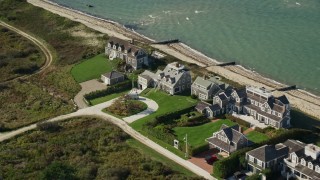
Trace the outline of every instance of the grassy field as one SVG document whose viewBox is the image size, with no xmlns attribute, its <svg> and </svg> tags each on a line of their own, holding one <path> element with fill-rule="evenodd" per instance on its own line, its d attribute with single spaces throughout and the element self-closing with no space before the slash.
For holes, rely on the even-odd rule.
<svg viewBox="0 0 320 180">
<path fill-rule="evenodd" d="M 195 105 L 198 101 L 194 99 L 193 100 L 190 96 L 184 95 L 176 95 L 172 96 L 162 91 L 153 89 L 148 89 L 144 91 L 148 93 L 142 93 L 141 96 L 143 96 L 153 100 L 159 105 L 159 109 L 154 113 L 146 117 L 134 122 L 130 124 L 135 130 L 141 131 L 142 129 L 142 125 L 148 121 L 159 115 L 165 114 L 165 113 L 174 111 L 178 108 L 180 109 L 184 108 L 189 107 L 192 105 Z"/>
<path fill-rule="evenodd" d="M 255 143 L 259 143 L 269 139 L 269 137 L 265 134 L 255 131 L 252 131 L 250 132 L 246 135 L 249 140 Z"/>
<path fill-rule="evenodd" d="M 111 71 L 117 67 L 117 61 L 115 60 L 111 61 L 107 59 L 107 57 L 103 54 L 101 54 L 86 60 L 76 65 L 72 68 L 71 73 L 75 80 L 79 83 L 94 79 L 100 78 L 101 74 Z"/>
<path fill-rule="evenodd" d="M 225 120 L 219 120 L 215 122 L 212 122 L 204 124 L 199 126 L 189 127 L 177 127 L 173 129 L 178 138 L 178 140 L 182 141 L 187 133 L 188 137 L 188 142 L 191 146 L 196 147 L 201 145 L 206 144 L 205 139 L 212 136 L 213 133 L 218 131 L 220 128 L 222 124 L 224 124 L 230 126 L 237 124 L 227 119 L 223 119 Z"/>
<path fill-rule="evenodd" d="M 157 152 L 143 144 L 138 141 L 134 139 L 129 139 L 128 141 L 127 139 L 127 144 L 132 147 L 138 150 L 140 153 L 145 155 L 146 156 L 147 156 L 153 160 L 158 161 L 167 166 L 171 168 L 176 171 L 181 172 L 186 175 L 191 176 L 195 176 L 195 174 L 187 169 L 176 163 L 170 159 L 161 155 Z"/>
<path fill-rule="evenodd" d="M 37 70 L 42 66 L 45 61 L 44 57 L 42 53 L 37 46 L 27 39 L 12 31 L 4 27 L 0 26 L 0 40 L 1 44 L 0 49 L 0 82 L 4 81 L 20 76 L 27 74 L 30 74 Z"/>
<path fill-rule="evenodd" d="M 49 12 L 41 8 L 36 7 L 28 3 L 24 0 L 20 1 L 14 0 L 0 0 L 0 19 L 32 35 L 41 41 L 47 44 L 53 54 L 54 60 L 51 66 L 44 72 L 31 77 L 24 81 L 17 81 L 8 83 L 0 87 L 0 99 L 1 103 L 0 116 L 0 129 L 3 131 L 18 128 L 28 124 L 73 111 L 73 105 L 70 100 L 79 92 L 81 88 L 79 84 L 75 81 L 70 72 L 73 65 L 79 62 L 83 59 L 91 57 L 102 52 L 107 36 L 92 30 L 81 24 L 67 19 Z M 0 39 L 2 51 L 8 56 L 10 51 L 21 51 L 23 55 L 30 52 L 38 53 L 34 50 L 32 45 L 26 45 L 24 41 L 20 41 L 20 38 L 13 35 L 7 34 L 6 38 L 13 38 L 9 41 L 15 41 L 12 47 L 8 40 Z M 11 70 L 8 66 L 1 69 L 1 73 Z M 29 56 L 30 60 L 37 57 Z M 3 58 L 1 55 L 1 63 Z M 18 52 L 14 52 L 13 55 Z"/>
<path fill-rule="evenodd" d="M 66 102 L 61 98 L 54 95 L 55 94 L 50 95 L 47 90 L 43 89 L 40 87 L 27 81 L 15 81 L 9 83 L 5 85 L 0 85 L 0 132 L 2 131 L 14 129 L 36 122 L 40 120 L 43 120 L 73 111 L 73 106 Z"/>
<path fill-rule="evenodd" d="M 198 178 L 194 176 L 190 177 L 191 173 L 184 169 L 177 166 L 173 170 L 171 167 L 175 166 L 171 161 L 162 157 L 158 154 L 133 140 L 119 128 L 104 121 L 94 118 L 75 118 L 60 123 L 54 129 L 46 128 L 29 132 L 22 136 L 0 143 L 0 175 L 1 179 L 67 179 L 90 179 L 187 179 Z M 149 150 L 145 156 L 141 150 Z M 158 161 L 164 161 L 165 165 Z M 188 176 L 184 175 L 185 172 Z"/>
</svg>

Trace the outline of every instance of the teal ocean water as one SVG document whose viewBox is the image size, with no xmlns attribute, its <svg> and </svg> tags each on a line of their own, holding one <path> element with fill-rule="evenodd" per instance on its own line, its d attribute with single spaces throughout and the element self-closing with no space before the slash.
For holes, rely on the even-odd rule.
<svg viewBox="0 0 320 180">
<path fill-rule="evenodd" d="M 210 57 L 224 62 L 235 61 L 247 68 L 251 69 L 277 81 L 289 84 L 295 84 L 302 88 L 320 95 L 320 0 L 243 0 L 239 1 L 231 0 L 120 0 L 54 0 L 54 2 L 104 18 L 118 22 L 144 35 L 156 40 L 164 40 L 174 38 L 178 38 L 186 44 Z M 92 4 L 94 8 L 88 8 L 86 4 Z"/>
</svg>

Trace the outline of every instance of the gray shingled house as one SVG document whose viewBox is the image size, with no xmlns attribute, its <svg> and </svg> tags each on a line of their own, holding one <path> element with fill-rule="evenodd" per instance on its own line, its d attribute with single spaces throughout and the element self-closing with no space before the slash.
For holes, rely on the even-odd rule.
<svg viewBox="0 0 320 180">
<path fill-rule="evenodd" d="M 320 179 L 320 147 L 317 146 L 313 144 L 306 144 L 299 141 L 293 140 L 289 140 L 284 143 L 284 144 L 292 148 L 290 148 L 288 156 L 284 159 L 283 166 L 281 174 L 288 179 L 293 178 L 301 180 L 310 179 L 316 180 Z"/>
<path fill-rule="evenodd" d="M 160 89 L 172 95 L 180 93 L 186 90 L 190 89 L 192 81 L 190 73 L 184 66 L 176 62 L 175 62 L 168 64 L 163 71 L 159 70 L 155 73 L 151 72 L 147 70 L 142 73 L 138 76 L 138 83 L 139 89 L 144 89 L 148 87 L 151 87 Z"/>
<path fill-rule="evenodd" d="M 223 124 L 220 129 L 220 130 L 214 133 L 212 137 L 206 139 L 206 140 L 211 148 L 216 148 L 220 150 L 220 152 L 222 151 L 227 153 L 228 155 L 233 152 L 238 150 L 239 149 L 249 146 L 249 142 L 245 135 L 241 133 L 241 130 L 239 125 L 237 125 L 229 127 Z"/>
<path fill-rule="evenodd" d="M 192 95 L 196 95 L 199 99 L 207 101 L 207 100 L 214 99 L 212 98 L 222 92 L 226 91 L 230 86 L 218 80 L 214 77 L 209 77 L 211 78 L 206 79 L 202 77 L 197 77 L 195 81 L 193 83 L 191 87 L 191 93 Z"/>
<path fill-rule="evenodd" d="M 139 69 L 143 67 L 143 65 L 149 66 L 151 62 L 150 61 L 147 52 L 143 49 L 139 47 L 132 44 L 131 42 L 114 37 L 110 37 L 105 48 L 105 54 L 110 58 L 108 59 L 113 60 L 115 58 L 119 58 L 125 61 L 127 65 L 131 66 L 134 70 L 135 70 Z"/>
<path fill-rule="evenodd" d="M 288 99 L 284 95 L 279 97 L 275 97 L 269 92 L 262 88 L 256 88 L 248 86 L 247 85 L 246 89 L 229 89 L 220 93 L 213 97 L 212 105 L 208 105 L 203 113 L 209 118 L 213 118 L 222 114 L 231 114 L 233 113 L 250 115 L 256 120 L 266 125 L 277 128 L 286 128 L 290 126 L 290 105 Z"/>
<path fill-rule="evenodd" d="M 280 144 L 274 145 L 265 145 L 258 148 L 252 150 L 246 153 L 247 166 L 248 170 L 254 173 L 259 173 L 263 170 L 267 168 L 275 170 L 280 170 L 281 168 L 281 164 L 283 159 L 288 155 L 289 149 L 288 147 L 281 143 Z"/>
<path fill-rule="evenodd" d="M 125 75 L 119 72 L 115 71 L 112 71 L 101 75 L 101 79 L 103 82 L 104 83 L 108 85 L 112 85 L 116 84 L 125 80 Z"/>
</svg>

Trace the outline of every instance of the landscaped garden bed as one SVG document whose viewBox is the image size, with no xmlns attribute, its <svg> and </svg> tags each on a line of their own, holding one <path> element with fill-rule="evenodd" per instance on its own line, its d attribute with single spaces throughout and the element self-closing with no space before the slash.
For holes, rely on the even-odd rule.
<svg viewBox="0 0 320 180">
<path fill-rule="evenodd" d="M 127 117 L 138 113 L 143 111 L 147 109 L 147 105 L 143 102 L 137 100 L 133 100 L 128 97 L 127 95 L 123 95 L 114 101 L 113 104 L 105 109 L 107 113 L 110 113 L 115 115 L 119 117 Z"/>
</svg>

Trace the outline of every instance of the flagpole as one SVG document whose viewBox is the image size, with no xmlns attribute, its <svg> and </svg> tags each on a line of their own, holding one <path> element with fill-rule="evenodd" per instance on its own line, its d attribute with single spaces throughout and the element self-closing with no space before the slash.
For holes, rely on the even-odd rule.
<svg viewBox="0 0 320 180">
<path fill-rule="evenodd" d="M 188 158 L 188 144 L 187 133 L 185 138 L 186 142 L 186 147 L 185 158 Z"/>
</svg>

